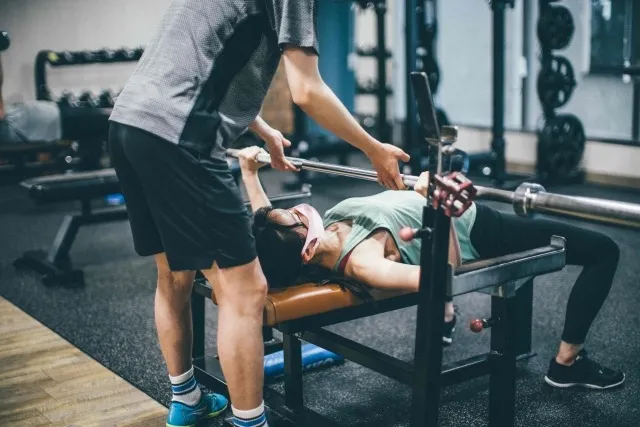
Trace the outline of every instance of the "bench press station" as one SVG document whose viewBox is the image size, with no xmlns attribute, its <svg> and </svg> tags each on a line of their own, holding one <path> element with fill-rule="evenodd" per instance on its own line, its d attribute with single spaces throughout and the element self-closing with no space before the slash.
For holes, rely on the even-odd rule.
<svg viewBox="0 0 640 427">
<path fill-rule="evenodd" d="M 339 425 L 303 405 L 301 340 L 307 341 L 384 375 L 413 387 L 411 426 L 438 426 L 441 387 L 489 374 L 490 378 L 489 405 L 489 426 L 514 426 L 516 361 L 531 356 L 532 285 L 533 277 L 561 270 L 565 265 L 564 238 L 554 237 L 547 246 L 498 258 L 474 261 L 453 269 L 446 261 L 451 218 L 431 200 L 425 204 L 423 230 L 415 230 L 415 235 L 426 240 L 422 247 L 420 292 L 407 294 L 372 292 L 374 302 L 366 302 L 336 284 L 306 284 L 270 292 L 264 310 L 265 355 L 283 348 L 285 364 L 284 396 L 265 386 L 265 402 L 278 426 L 331 426 Z M 638 228 L 640 224 L 640 206 L 618 202 L 550 194 L 537 184 L 523 184 L 515 192 L 479 187 L 475 198 L 512 203 L 517 214 L 527 216 L 535 212 L 543 212 Z M 448 366 L 442 366 L 442 336 L 445 295 L 456 296 L 471 292 L 482 292 L 492 295 L 492 311 L 490 320 L 473 322 L 472 328 L 475 332 L 492 327 L 490 353 L 460 361 Z M 324 329 L 326 326 L 407 307 L 418 305 L 415 354 L 413 363 L 400 360 Z M 198 380 L 215 392 L 226 394 L 226 385 L 217 357 L 204 354 L 204 299 L 212 296 L 211 285 L 199 279 L 193 291 L 194 363 Z M 432 151 L 431 178 L 435 186 L 435 172 L 441 173 L 442 156 L 457 136 L 454 128 L 439 128 L 426 75 L 413 72 L 412 82 L 424 133 Z M 290 158 L 298 168 L 367 180 L 377 180 L 374 171 Z M 273 341 L 272 327 L 283 333 L 282 343 Z M 417 177 L 402 176 L 406 185 L 412 187 Z M 268 155 L 259 155 L 257 161 L 270 162 Z"/>
</svg>

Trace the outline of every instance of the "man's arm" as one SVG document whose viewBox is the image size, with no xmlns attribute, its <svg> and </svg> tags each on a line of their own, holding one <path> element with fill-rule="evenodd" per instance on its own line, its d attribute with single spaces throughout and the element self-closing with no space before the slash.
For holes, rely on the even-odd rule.
<svg viewBox="0 0 640 427">
<path fill-rule="evenodd" d="M 247 127 L 265 142 L 271 155 L 271 166 L 282 171 L 297 171 L 296 167 L 291 162 L 285 158 L 284 149 L 291 146 L 291 142 L 284 137 L 281 132 L 271 127 L 259 116 Z"/>
<path fill-rule="evenodd" d="M 293 101 L 315 121 L 321 126 L 362 151 L 367 155 L 378 175 L 379 181 L 388 188 L 396 189 L 405 188 L 399 174 L 398 161 L 409 161 L 409 156 L 400 149 L 392 145 L 383 144 L 372 137 L 363 129 L 329 87 L 325 84 L 320 75 L 318 67 L 318 58 L 313 49 L 286 46 L 283 55 L 286 73 Z"/>
<path fill-rule="evenodd" d="M 318 57 L 312 50 L 295 48 L 286 48 L 284 54 L 284 63 L 289 86 L 293 101 L 298 106 L 321 126 L 362 151 L 366 154 L 372 153 L 381 143 L 369 135 L 357 122 L 343 104 L 321 78 L 318 67 Z"/>
</svg>

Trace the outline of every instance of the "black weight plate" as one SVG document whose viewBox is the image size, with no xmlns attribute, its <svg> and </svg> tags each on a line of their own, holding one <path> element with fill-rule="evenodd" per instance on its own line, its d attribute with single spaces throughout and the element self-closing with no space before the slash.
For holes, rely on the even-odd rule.
<svg viewBox="0 0 640 427">
<path fill-rule="evenodd" d="M 569 177 L 574 170 L 579 166 L 585 148 L 586 138 L 583 126 L 579 119 L 573 115 L 558 115 L 547 120 L 540 134 L 538 152 L 539 158 L 538 160 L 544 171 L 555 177 Z"/>
<path fill-rule="evenodd" d="M 537 32 L 538 38 L 543 47 L 548 49 L 555 50 L 562 49 L 568 46 L 575 31 L 575 24 L 571 12 L 566 7 L 558 5 L 559 6 L 549 6 L 542 8 L 539 20 L 537 26 Z"/>
<path fill-rule="evenodd" d="M 564 106 L 569 100 L 576 85 L 573 67 L 567 58 L 560 56 L 552 56 L 549 60 L 544 62 L 537 79 L 537 90 L 540 101 L 546 109 L 555 109 Z"/>
</svg>

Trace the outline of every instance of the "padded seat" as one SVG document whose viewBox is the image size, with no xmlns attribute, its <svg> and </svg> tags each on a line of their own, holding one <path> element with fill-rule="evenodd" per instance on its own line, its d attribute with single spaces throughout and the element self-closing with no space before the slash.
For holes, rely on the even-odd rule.
<svg viewBox="0 0 640 427">
<path fill-rule="evenodd" d="M 67 141 L 58 141 L 54 142 L 42 142 L 22 144 L 0 144 L 0 157 L 16 154 L 24 154 L 44 152 L 54 152 L 70 147 L 71 143 Z"/>
<path fill-rule="evenodd" d="M 106 196 L 106 195 L 120 192 L 120 188 L 118 179 L 113 168 L 95 171 L 63 174 L 33 178 L 23 181 L 21 185 L 29 190 L 30 197 L 40 203 L 48 203 L 75 200 L 92 199 Z"/>
<path fill-rule="evenodd" d="M 350 291 L 337 284 L 326 284 L 320 285 L 313 283 L 308 283 L 287 288 L 269 291 L 265 305 L 263 317 L 265 326 L 271 326 L 288 321 L 336 310 L 355 306 L 370 302 L 362 299 Z M 384 292 L 371 289 L 370 293 L 374 301 L 379 301 L 406 294 L 401 292 Z M 212 293 L 213 302 L 217 304 L 215 297 Z"/>
</svg>

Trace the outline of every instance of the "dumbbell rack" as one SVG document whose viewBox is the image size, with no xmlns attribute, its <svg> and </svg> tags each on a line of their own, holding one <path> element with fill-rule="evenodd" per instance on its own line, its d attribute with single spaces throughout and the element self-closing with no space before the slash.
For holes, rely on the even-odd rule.
<svg viewBox="0 0 640 427">
<path fill-rule="evenodd" d="M 554 53 L 555 50 L 564 49 L 570 44 L 575 28 L 571 12 L 564 6 L 551 3 L 547 0 L 539 0 L 540 17 L 536 27 L 541 50 L 540 59 L 541 67 L 537 81 L 537 93 L 543 109 L 544 125 L 538 135 L 537 156 L 537 177 L 546 184 L 578 183 L 584 180 L 584 172 L 579 168 L 585 146 L 586 138 L 583 124 L 577 116 L 570 114 L 557 114 L 556 110 L 566 105 L 570 99 L 576 86 L 574 71 L 571 62 L 565 57 Z"/>
<path fill-rule="evenodd" d="M 49 50 L 40 51 L 37 55 L 35 63 L 35 76 L 36 96 L 38 100 L 53 101 L 52 94 L 47 82 L 47 66 L 54 67 L 58 67 L 79 66 L 93 64 L 107 64 L 112 63 L 135 62 L 140 59 L 144 51 L 142 47 L 132 49 L 124 48 L 116 50 L 104 49 L 93 51 L 73 51 L 57 52 Z"/>
<path fill-rule="evenodd" d="M 406 49 L 405 54 L 406 70 L 424 72 L 428 75 L 430 87 L 433 94 L 437 93 L 440 80 L 440 69 L 437 61 L 436 48 L 436 39 L 438 27 L 437 14 L 437 0 L 407 0 L 405 14 L 405 31 Z M 406 84 L 406 119 L 404 137 L 405 149 L 411 156 L 410 169 L 405 172 L 413 172 L 425 170 L 428 163 L 427 153 L 423 152 L 425 145 L 420 143 L 422 139 L 415 103 L 415 99 L 410 85 Z M 450 125 L 449 119 L 443 109 L 437 108 L 437 121 L 442 125 Z"/>
<path fill-rule="evenodd" d="M 489 0 L 489 4 L 492 14 L 492 125 L 492 139 L 489 151 L 469 154 L 470 174 L 489 178 L 492 185 L 508 189 L 517 188 L 522 182 L 535 180 L 535 177 L 526 176 L 518 174 L 509 173 L 506 169 L 505 111 L 505 85 L 506 13 L 508 9 L 514 7 L 514 0 Z"/>
<path fill-rule="evenodd" d="M 375 119 L 375 127 L 376 137 L 385 142 L 390 141 L 390 127 L 388 121 L 388 97 L 394 92 L 391 88 L 387 86 L 387 61 L 393 57 L 386 47 L 386 28 L 385 21 L 387 10 L 387 6 L 386 1 L 382 0 L 375 1 L 363 0 L 354 0 L 358 7 L 363 11 L 371 9 L 376 13 L 376 46 L 358 46 L 355 50 L 355 54 L 360 57 L 376 59 L 376 80 L 364 83 L 358 82 L 356 89 L 356 96 L 375 96 L 377 103 L 377 116 Z"/>
</svg>

